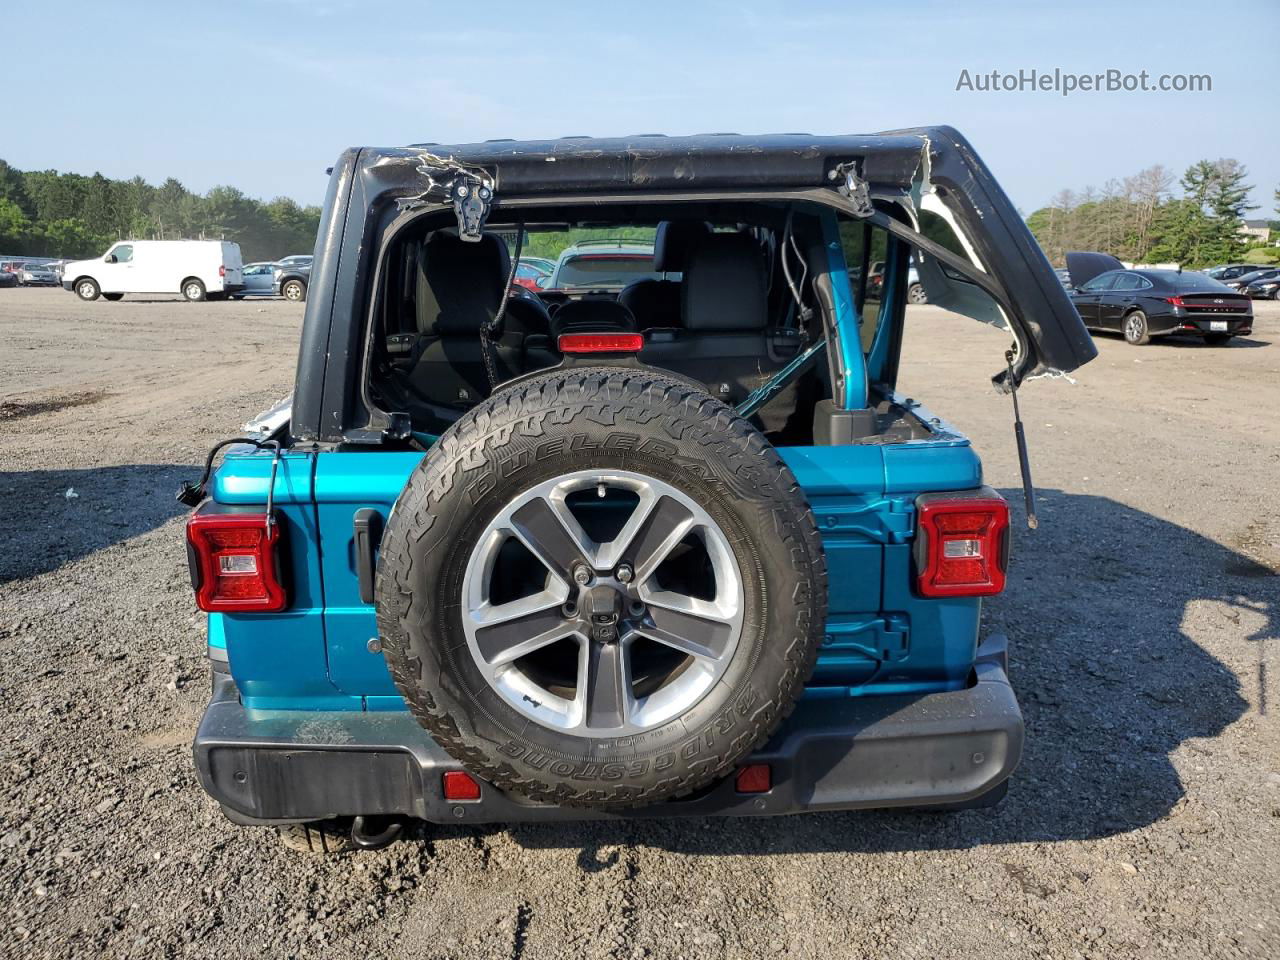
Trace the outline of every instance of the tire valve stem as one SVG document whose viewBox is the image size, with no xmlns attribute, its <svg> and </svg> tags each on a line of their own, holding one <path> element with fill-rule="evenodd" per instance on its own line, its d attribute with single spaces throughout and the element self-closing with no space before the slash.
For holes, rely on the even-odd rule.
<svg viewBox="0 0 1280 960">
<path fill-rule="evenodd" d="M 1034 488 L 1030 470 L 1029 459 L 1023 423 L 1021 419 L 1017 395 L 1017 385 L 1013 367 L 1014 352 L 1011 348 L 1004 353 L 1007 365 L 1007 381 L 1012 399 L 1014 415 L 1014 429 L 1025 501 L 1026 521 L 1028 528 L 1033 530 L 1038 528 L 1038 518 L 1035 511 L 1034 496 Z"/>
</svg>

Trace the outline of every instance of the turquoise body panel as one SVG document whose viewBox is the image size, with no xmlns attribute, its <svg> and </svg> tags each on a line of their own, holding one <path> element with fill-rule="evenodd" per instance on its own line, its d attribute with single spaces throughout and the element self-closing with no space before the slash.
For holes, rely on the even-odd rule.
<svg viewBox="0 0 1280 960">
<path fill-rule="evenodd" d="M 977 598 L 943 600 L 918 598 L 912 591 L 911 543 L 915 524 L 915 497 L 922 493 L 976 488 L 982 484 L 981 465 L 966 439 L 945 433 L 940 439 L 892 445 L 780 448 L 808 498 L 828 556 L 829 608 L 825 642 L 806 696 L 828 697 L 948 690 L 964 686 L 976 650 L 980 602 Z M 277 477 L 274 503 L 284 531 L 291 606 L 282 614 L 210 615 L 209 643 L 226 648 L 231 670 L 247 706 L 259 709 L 404 710 L 381 654 L 368 643 L 377 636 L 374 607 L 360 601 L 354 549 L 354 515 L 360 508 L 375 508 L 384 522 L 423 454 L 369 451 L 285 455 Z M 270 452 L 230 453 L 214 477 L 212 498 L 226 504 L 265 504 Z"/>
<path fill-rule="evenodd" d="M 422 453 L 345 452 L 316 455 L 315 496 L 322 570 L 327 591 L 324 621 L 332 681 L 340 691 L 354 697 L 391 697 L 400 700 L 380 651 L 369 649 L 369 640 L 377 636 L 374 607 L 360 600 L 357 577 L 353 524 L 355 511 L 366 507 L 378 510 L 383 526 L 408 477 L 422 459 Z"/>
<path fill-rule="evenodd" d="M 210 614 L 209 636 L 225 645 L 231 670 L 247 706 L 268 709 L 360 709 L 360 700 L 342 696 L 331 680 L 323 624 L 325 596 L 320 564 L 321 552 L 313 490 L 315 455 L 289 452 L 282 456 L 274 485 L 273 504 L 282 529 L 283 553 L 281 565 L 291 600 L 288 611 L 272 614 Z M 235 447 L 212 478 L 211 497 L 221 504 L 266 505 L 272 454 Z"/>
</svg>

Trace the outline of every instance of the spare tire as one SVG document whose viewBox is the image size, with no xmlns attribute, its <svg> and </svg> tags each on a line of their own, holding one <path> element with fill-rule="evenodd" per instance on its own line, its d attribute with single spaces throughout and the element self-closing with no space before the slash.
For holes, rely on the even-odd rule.
<svg viewBox="0 0 1280 960">
<path fill-rule="evenodd" d="M 377 624 L 392 676 L 413 714 L 442 747 L 483 780 L 533 800 L 599 808 L 638 806 L 693 792 L 725 775 L 785 719 L 813 669 L 826 618 L 825 557 L 809 506 L 791 471 L 759 431 L 720 402 L 690 384 L 646 371 L 595 367 L 552 372 L 508 387 L 467 413 L 436 442 L 409 479 L 388 520 L 376 572 Z"/>
</svg>

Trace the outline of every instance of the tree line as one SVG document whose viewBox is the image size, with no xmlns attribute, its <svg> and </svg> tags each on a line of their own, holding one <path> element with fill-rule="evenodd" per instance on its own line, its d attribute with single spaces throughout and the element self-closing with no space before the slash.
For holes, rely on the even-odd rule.
<svg viewBox="0 0 1280 960">
<path fill-rule="evenodd" d="M 1191 269 L 1246 258 L 1252 245 L 1239 232 L 1245 213 L 1258 207 L 1249 204 L 1248 170 L 1236 159 L 1201 160 L 1189 167 L 1175 185 L 1174 173 L 1157 164 L 1126 178 L 1108 180 L 1101 189 L 1090 186 L 1079 193 L 1064 189 L 1046 206 L 1028 216 L 1027 223 L 1052 263 L 1063 265 L 1065 251 L 1079 250 L 1107 252 L 1128 263 L 1176 263 Z M 1251 255 L 1259 261 L 1280 259 L 1280 249 L 1271 246 Z M 1276 190 L 1276 205 L 1280 211 L 1280 189 Z"/>
<path fill-rule="evenodd" d="M 203 195 L 194 193 L 173 177 L 156 187 L 137 176 L 130 180 L 114 180 L 95 172 L 92 176 L 54 171 L 20 171 L 0 159 L 0 254 L 76 259 L 98 255 L 119 239 L 225 239 L 239 243 L 245 261 L 269 260 L 312 251 L 319 223 L 320 207 L 302 206 L 286 196 L 265 202 L 248 196 L 236 188 L 218 185 Z"/>
</svg>

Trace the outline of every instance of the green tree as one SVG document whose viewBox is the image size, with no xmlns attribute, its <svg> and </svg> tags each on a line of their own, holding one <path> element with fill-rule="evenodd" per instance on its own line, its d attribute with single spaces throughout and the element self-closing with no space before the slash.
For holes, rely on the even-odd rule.
<svg viewBox="0 0 1280 960">
<path fill-rule="evenodd" d="M 17 170 L 4 161 L 0 159 L 0 200 L 7 200 L 18 206 L 26 217 L 31 218 L 35 212 L 27 193 L 22 172 Z"/>
<path fill-rule="evenodd" d="M 101 235 L 93 233 L 84 222 L 74 218 L 64 218 L 40 225 L 33 239 L 34 252 L 39 255 L 71 259 L 82 259 L 102 254 L 117 237 L 113 235 Z"/>
<path fill-rule="evenodd" d="M 7 252 L 15 251 L 22 246 L 31 227 L 31 222 L 19 205 L 12 200 L 4 197 L 0 197 L 0 248 Z"/>
<path fill-rule="evenodd" d="M 1189 167 L 1181 180 L 1185 197 L 1191 204 L 1182 226 L 1183 251 L 1179 261 L 1192 266 L 1237 258 L 1245 248 L 1238 234 L 1244 212 L 1253 208 L 1246 202 L 1251 185 L 1245 182 L 1247 171 L 1240 162 L 1228 157 L 1216 161 L 1202 160 Z"/>
</svg>

